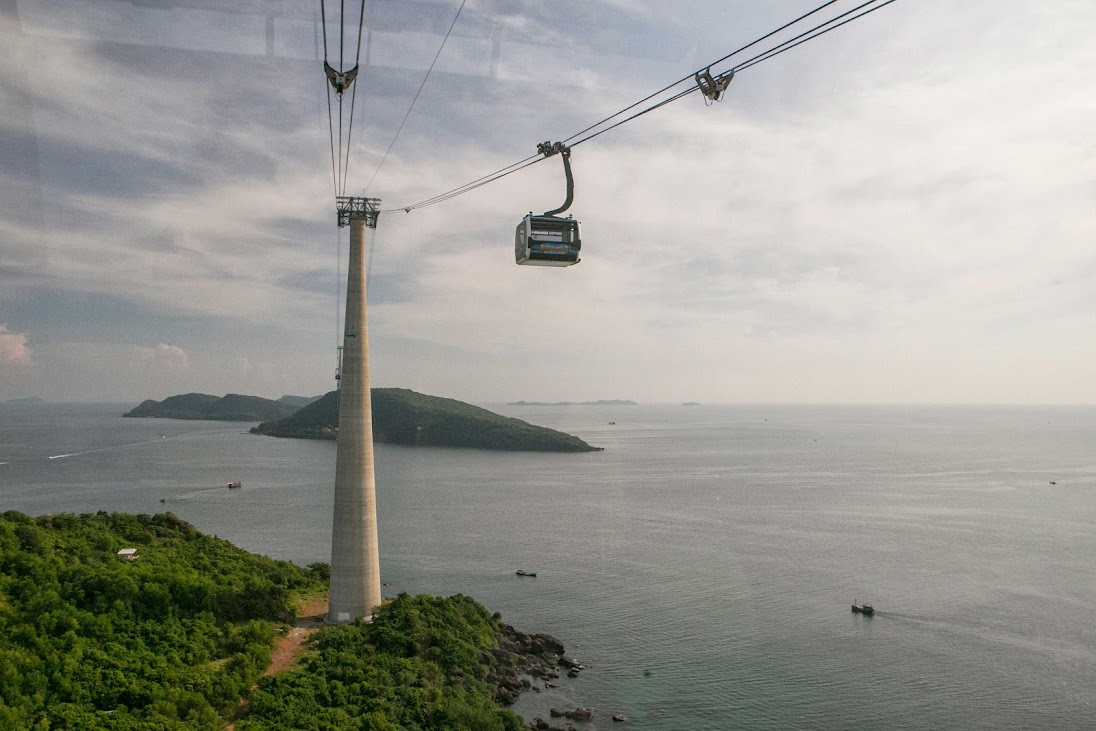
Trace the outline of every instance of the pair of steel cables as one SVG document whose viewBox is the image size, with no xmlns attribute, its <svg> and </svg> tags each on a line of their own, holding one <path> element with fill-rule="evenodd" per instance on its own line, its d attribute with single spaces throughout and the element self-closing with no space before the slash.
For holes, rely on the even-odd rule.
<svg viewBox="0 0 1096 731">
<path fill-rule="evenodd" d="M 339 41 L 339 69 L 334 69 L 330 64 L 328 45 L 325 0 L 321 0 L 321 20 L 323 27 L 324 66 L 327 77 L 328 113 L 333 180 L 336 197 L 345 196 L 349 164 L 357 86 L 354 82 L 358 74 L 364 26 L 365 0 L 360 0 L 354 65 L 346 70 L 345 0 L 340 0 Z M 562 140 L 560 144 L 573 148 L 636 119 L 699 91 L 709 99 L 718 99 L 704 83 L 713 83 L 711 69 L 842 1 L 829 0 L 809 11 L 710 63 L 704 68 L 684 77 L 609 115 Z M 764 62 L 883 8 L 896 0 L 867 0 L 844 12 L 838 14 L 721 71 L 715 78 L 720 94 L 735 74 Z M 459 186 L 409 205 L 386 209 L 384 213 L 416 210 L 444 202 L 487 185 L 547 159 L 547 155 L 540 152 Z M 462 0 L 445 35 L 391 141 L 365 187 L 369 188 L 386 162 L 426 84 L 467 2 Z M 338 308 L 341 297 L 341 234 L 338 244 L 336 315 L 336 341 L 341 327 L 341 317 Z M 343 96 L 347 89 L 352 90 L 344 146 L 343 125 L 344 117 Z M 376 238 L 369 248 L 367 271 L 371 268 Z M 332 89 L 338 105 L 332 103 Z"/>
<path fill-rule="evenodd" d="M 698 83 L 702 74 L 710 74 L 712 68 L 794 26 L 840 1 L 829 0 L 812 10 L 712 62 L 705 67 L 666 86 L 562 140 L 563 144 L 573 148 L 675 101 L 704 89 Z M 891 4 L 896 0 L 868 0 L 734 65 L 717 75 L 727 81 L 736 73 L 755 66 Z M 457 187 L 409 205 L 388 209 L 383 212 L 409 212 L 447 201 L 498 180 L 547 159 L 540 152 Z M 692 82 L 689 87 L 664 98 L 658 99 L 687 82 Z M 617 119 L 638 108 L 632 115 Z"/>
<path fill-rule="evenodd" d="M 355 81 L 359 73 L 361 48 L 364 31 L 364 14 L 366 0 L 360 0 L 358 11 L 358 24 L 353 67 L 346 68 L 346 48 L 347 42 L 345 25 L 346 15 L 345 0 L 340 0 L 339 23 L 338 68 L 332 66 L 327 37 L 326 0 L 320 1 L 324 56 L 324 67 L 327 80 L 328 116 L 333 180 L 336 197 L 346 196 L 346 184 L 349 168 L 357 85 Z M 446 33 L 390 143 L 365 187 L 370 187 L 388 158 L 425 86 L 468 0 L 462 0 L 450 24 Z M 345 112 L 343 104 L 344 93 L 350 89 L 349 114 Z M 344 118 L 347 122 L 345 136 L 343 132 Z M 333 89 L 335 97 L 333 102 L 332 95 Z"/>
<path fill-rule="evenodd" d="M 345 196 L 349 169 L 357 84 L 364 27 L 365 0 L 359 0 L 357 34 L 353 67 L 346 66 L 346 0 L 339 0 L 339 41 L 338 68 L 331 66 L 327 35 L 326 0 L 321 0 L 320 4 L 327 100 L 333 183 L 336 198 Z M 445 35 L 388 147 L 365 188 L 372 185 L 396 143 L 468 0 L 462 0 Z M 337 244 L 336 293 L 336 347 L 340 341 L 341 325 L 341 285 L 342 229 L 338 228 Z M 372 244 L 368 248 L 367 277 L 372 265 L 376 232 L 374 228 Z M 343 97 L 349 88 L 350 92 L 349 115 L 344 112 Z M 347 121 L 345 137 L 343 133 L 344 117 Z M 332 90 L 336 98 L 333 103 Z"/>
</svg>

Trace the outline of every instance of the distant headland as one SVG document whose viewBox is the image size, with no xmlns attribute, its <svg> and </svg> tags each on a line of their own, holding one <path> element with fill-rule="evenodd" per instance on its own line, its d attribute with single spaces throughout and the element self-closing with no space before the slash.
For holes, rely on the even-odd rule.
<svg viewBox="0 0 1096 731">
<path fill-rule="evenodd" d="M 522 401 L 510 402 L 506 405 L 515 406 L 638 406 L 638 403 L 630 400 L 598 400 L 596 401 L 572 402 L 567 401 L 557 402 Z"/>
<path fill-rule="evenodd" d="M 122 416 L 138 418 L 162 418 L 194 420 L 245 421 L 262 421 L 282 418 L 295 412 L 310 401 L 307 397 L 284 396 L 277 401 L 254 396 L 231 394 L 221 397 L 198 393 L 190 393 L 170 397 L 161 401 L 147 400 Z"/>
<path fill-rule="evenodd" d="M 423 446 L 458 447 L 514 451 L 579 452 L 602 451 L 575 436 L 504 416 L 457 400 L 427 395 L 400 388 L 376 388 L 371 391 L 374 442 Z M 338 393 L 334 390 L 317 401 L 286 417 L 262 423 L 252 429 L 252 433 L 280 437 L 320 439 L 335 439 L 337 435 L 338 415 Z"/>
<path fill-rule="evenodd" d="M 0 402 L 0 405 L 9 405 L 13 406 L 22 405 L 41 405 L 47 403 L 42 399 L 35 396 L 28 396 L 30 397 L 15 398 Z"/>
</svg>

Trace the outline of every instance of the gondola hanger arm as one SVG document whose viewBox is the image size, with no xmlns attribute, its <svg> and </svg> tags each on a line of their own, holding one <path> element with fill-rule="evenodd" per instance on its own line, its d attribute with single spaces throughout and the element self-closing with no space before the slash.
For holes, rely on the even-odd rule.
<svg viewBox="0 0 1096 731">
<path fill-rule="evenodd" d="M 566 198 L 563 204 L 559 208 L 544 212 L 543 216 L 553 216 L 566 211 L 573 203 L 574 183 L 570 160 L 571 151 L 569 147 L 560 142 L 552 143 L 546 141 L 537 145 L 537 150 L 547 158 L 559 153 L 562 157 L 566 179 Z"/>
</svg>

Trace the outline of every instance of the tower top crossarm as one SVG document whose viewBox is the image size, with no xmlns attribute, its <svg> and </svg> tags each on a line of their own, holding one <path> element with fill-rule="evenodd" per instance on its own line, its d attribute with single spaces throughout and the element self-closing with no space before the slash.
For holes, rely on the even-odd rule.
<svg viewBox="0 0 1096 731">
<path fill-rule="evenodd" d="M 381 200 L 377 198 L 338 196 L 336 199 L 338 227 L 342 228 L 349 225 L 352 220 L 365 220 L 367 228 L 376 229 Z"/>
</svg>

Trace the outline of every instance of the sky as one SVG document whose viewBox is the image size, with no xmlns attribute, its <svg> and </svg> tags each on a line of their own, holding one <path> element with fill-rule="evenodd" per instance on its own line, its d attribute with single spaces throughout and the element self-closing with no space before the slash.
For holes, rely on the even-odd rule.
<svg viewBox="0 0 1096 731">
<path fill-rule="evenodd" d="M 470 401 L 631 399 L 648 403 L 1096 403 L 1096 35 L 1096 4 L 1086 0 L 899 0 L 871 15 L 736 75 L 722 101 L 709 106 L 695 93 L 574 149 L 575 215 L 582 223 L 582 262 L 566 269 L 514 266 L 512 231 L 524 214 L 559 206 L 564 194 L 562 166 L 553 159 L 434 207 L 380 216 L 368 282 L 372 382 Z M 346 234 L 336 224 L 318 6 L 271 0 L 0 0 L 0 400 L 36 395 L 50 401 L 137 401 L 185 392 L 316 395 L 334 387 L 339 272 L 345 278 Z M 457 10 L 460 0 L 368 0 L 346 189 L 399 209 L 534 154 L 537 142 L 562 139 L 795 18 L 821 2 L 794 0 L 468 0 L 385 165 L 366 190 Z M 337 4 L 328 2 L 329 53 L 339 39 Z M 840 14 L 859 3 L 841 0 L 818 17 Z M 357 18 L 343 32 L 353 47 Z"/>
</svg>

